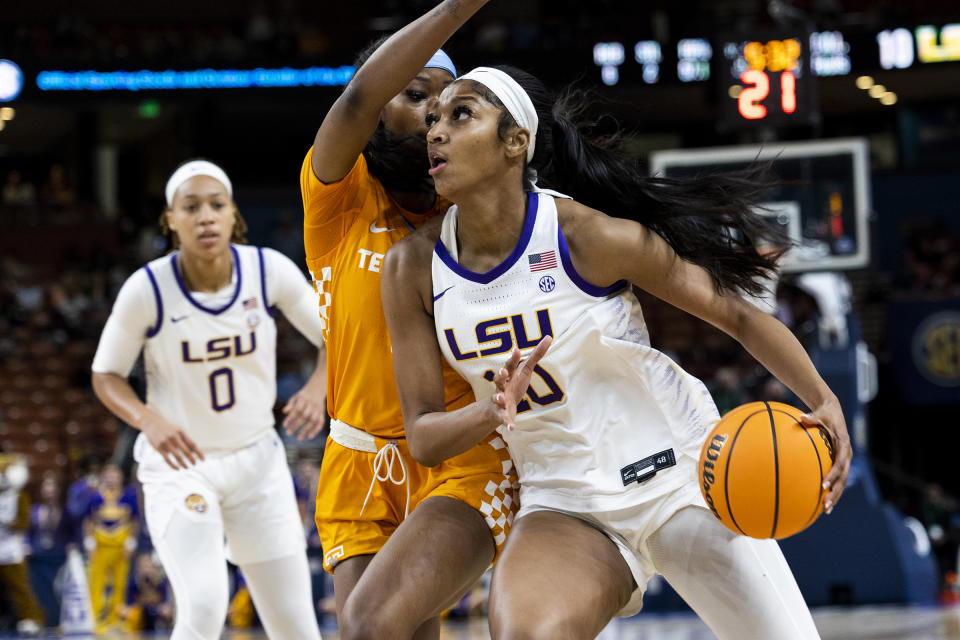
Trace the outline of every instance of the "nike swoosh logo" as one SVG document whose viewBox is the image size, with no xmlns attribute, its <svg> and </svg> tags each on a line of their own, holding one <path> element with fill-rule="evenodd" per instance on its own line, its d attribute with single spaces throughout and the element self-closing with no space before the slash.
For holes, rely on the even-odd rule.
<svg viewBox="0 0 960 640">
<path fill-rule="evenodd" d="M 379 233 L 388 232 L 396 229 L 383 227 L 377 227 L 375 221 L 371 223 L 369 228 L 370 232 L 375 234 Z"/>
<path fill-rule="evenodd" d="M 435 302 L 440 298 L 448 291 L 456 286 L 457 285 L 452 285 L 446 289 L 438 294 L 434 295 L 433 297 L 433 301 Z"/>
<path fill-rule="evenodd" d="M 171 322 L 175 323 L 179 322 L 189 317 L 188 315 L 182 315 L 184 316 L 175 317 L 171 317 Z"/>
</svg>

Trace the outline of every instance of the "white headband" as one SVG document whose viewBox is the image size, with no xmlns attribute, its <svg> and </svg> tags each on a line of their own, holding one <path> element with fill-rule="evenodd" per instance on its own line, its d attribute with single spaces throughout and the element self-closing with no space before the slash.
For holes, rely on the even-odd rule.
<svg viewBox="0 0 960 640">
<path fill-rule="evenodd" d="M 460 77 L 460 80 L 467 79 L 481 83 L 494 93 L 520 127 L 529 130 L 531 137 L 526 155 L 527 163 L 531 160 L 534 154 L 536 137 L 538 128 L 538 117 L 532 101 L 526 92 L 514 79 L 504 72 L 497 69 L 486 67 L 478 67 Z"/>
<path fill-rule="evenodd" d="M 172 207 L 173 198 L 178 188 L 189 179 L 199 175 L 211 177 L 222 183 L 231 197 L 233 196 L 232 184 L 224 171 L 218 166 L 208 161 L 202 160 L 196 160 L 187 163 L 178 168 L 170 177 L 165 188 L 166 203 L 168 207 Z"/>
</svg>

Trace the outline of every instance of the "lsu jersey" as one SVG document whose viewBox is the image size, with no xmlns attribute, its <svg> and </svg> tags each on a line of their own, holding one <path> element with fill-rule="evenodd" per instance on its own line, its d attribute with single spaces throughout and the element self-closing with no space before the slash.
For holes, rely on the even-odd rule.
<svg viewBox="0 0 960 640">
<path fill-rule="evenodd" d="M 179 252 L 153 260 L 145 266 L 157 305 L 157 323 L 148 331 L 143 353 L 147 382 L 147 407 L 184 429 L 204 453 L 231 451 L 251 445 L 274 425 L 273 407 L 276 399 L 276 369 L 275 352 L 277 329 L 267 295 L 263 250 L 254 246 L 231 245 L 234 263 L 233 291 L 228 301 L 216 308 L 201 303 L 184 283 L 178 264 Z"/>
<path fill-rule="evenodd" d="M 396 386 L 388 333 L 381 302 L 381 265 L 386 251 L 431 216 L 441 213 L 448 204 L 440 201 L 426 214 L 417 214 L 404 210 L 391 198 L 382 185 L 368 170 L 365 158 L 361 154 L 347 176 L 335 183 L 324 184 L 312 173 L 312 149 L 303 162 L 300 178 L 304 209 L 304 234 L 307 263 L 319 301 L 319 311 L 324 327 L 328 366 L 328 411 L 331 417 L 375 436 L 391 439 L 404 436 L 402 415 Z M 444 372 L 447 407 L 453 410 L 473 401 L 469 386 L 446 366 Z"/>
<path fill-rule="evenodd" d="M 632 506 L 661 496 L 693 480 L 701 443 L 720 416 L 703 382 L 687 373 L 665 355 L 652 347 L 639 303 L 626 280 L 603 288 L 587 282 L 575 271 L 558 219 L 554 197 L 545 193 L 530 193 L 523 231 L 519 243 L 503 263 L 486 273 L 475 273 L 459 265 L 456 250 L 457 207 L 447 211 L 432 259 L 434 314 L 437 337 L 446 360 L 470 383 L 478 399 L 496 392 L 493 378 L 516 346 L 526 354 L 546 335 L 554 336 L 550 348 L 535 369 L 525 397 L 519 404 L 515 431 L 500 430 L 516 466 L 521 485 L 521 504 L 568 510 L 605 511 Z"/>
</svg>

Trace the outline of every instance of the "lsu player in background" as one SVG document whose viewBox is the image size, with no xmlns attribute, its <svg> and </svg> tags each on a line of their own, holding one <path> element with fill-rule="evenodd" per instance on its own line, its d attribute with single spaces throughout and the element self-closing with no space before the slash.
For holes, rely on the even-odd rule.
<svg viewBox="0 0 960 640">
<path fill-rule="evenodd" d="M 102 468 L 96 493 L 92 497 L 83 525 L 84 535 L 84 546 L 89 558 L 89 587 L 96 632 L 100 634 L 119 621 L 126 591 L 131 556 L 136 550 L 140 513 L 136 491 L 133 486 L 125 486 L 123 472 L 116 464 L 109 463 Z"/>
<path fill-rule="evenodd" d="M 446 0 L 383 42 L 370 54 L 362 53 L 358 71 L 323 120 L 303 164 L 300 179 L 304 205 L 304 229 L 307 263 L 317 290 L 328 350 L 330 435 L 324 454 L 316 504 L 316 520 L 325 555 L 325 568 L 333 574 L 340 638 L 437 639 L 440 614 L 461 598 L 489 566 L 508 531 L 516 506 L 512 465 L 500 438 L 477 439 L 448 459 L 417 464 L 408 447 L 393 374 L 391 351 L 380 299 L 380 268 L 388 249 L 448 205 L 437 197 L 427 171 L 424 120 L 428 106 L 457 75 L 451 59 L 438 49 L 486 0 Z M 439 408 L 456 409 L 473 401 L 469 386 L 449 367 L 444 373 Z"/>
<path fill-rule="evenodd" d="M 276 327 L 273 308 L 279 308 L 293 325 L 319 349 L 316 372 L 284 408 L 287 431 L 308 437 L 318 434 L 324 423 L 325 372 L 321 329 L 310 286 L 294 263 L 275 250 L 243 245 L 246 226 L 234 202 L 232 184 L 223 169 L 209 162 L 197 159 L 181 166 L 171 176 L 165 188 L 166 206 L 160 225 L 171 234 L 174 252 L 151 262 L 130 276 L 119 292 L 92 363 L 94 389 L 99 399 L 117 416 L 141 431 L 134 448 L 148 529 L 174 593 L 177 611 L 172 640 L 216 640 L 223 630 L 228 604 L 227 558 L 242 569 L 269 638 L 320 639 L 313 607 L 303 530 L 282 442 L 274 428 L 273 408 L 276 397 Z M 126 378 L 142 349 L 148 383 L 146 404 L 140 401 Z"/>
<path fill-rule="evenodd" d="M 811 408 L 807 425 L 824 424 L 838 452 L 825 502 L 828 512 L 841 496 L 852 454 L 840 405 L 788 328 L 741 297 L 763 291 L 762 278 L 777 265 L 754 244 L 770 231 L 751 207 L 763 186 L 744 177 L 717 176 L 687 180 L 650 179 L 641 173 L 637 162 L 606 140 L 593 140 L 576 125 L 585 106 L 573 92 L 556 102 L 534 77 L 515 69 L 476 68 L 446 88 L 429 116 L 428 151 L 437 192 L 454 203 L 439 224 L 431 224 L 394 247 L 384 260 L 383 295 L 410 449 L 429 461 L 441 460 L 499 431 L 517 466 L 521 487 L 521 509 L 492 578 L 489 620 L 492 638 L 594 638 L 613 617 L 636 614 L 651 574 L 660 572 L 721 640 L 812 640 L 819 634 L 776 541 L 736 536 L 713 517 L 700 495 L 696 470 L 702 441 L 719 416 L 705 386 L 652 347 L 631 283 L 727 331 Z M 456 411 L 443 411 L 441 357 L 471 382 L 477 401 Z M 550 186 L 569 191 L 579 201 L 537 187 L 535 170 Z"/>
</svg>

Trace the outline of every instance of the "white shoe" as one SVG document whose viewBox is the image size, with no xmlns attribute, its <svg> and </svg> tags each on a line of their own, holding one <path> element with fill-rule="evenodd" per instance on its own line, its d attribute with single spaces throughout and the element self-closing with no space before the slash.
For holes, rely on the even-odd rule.
<svg viewBox="0 0 960 640">
<path fill-rule="evenodd" d="M 39 637 L 40 635 L 41 627 L 33 620 L 25 619 L 19 621 L 17 625 L 17 634 L 21 637 Z"/>
</svg>

